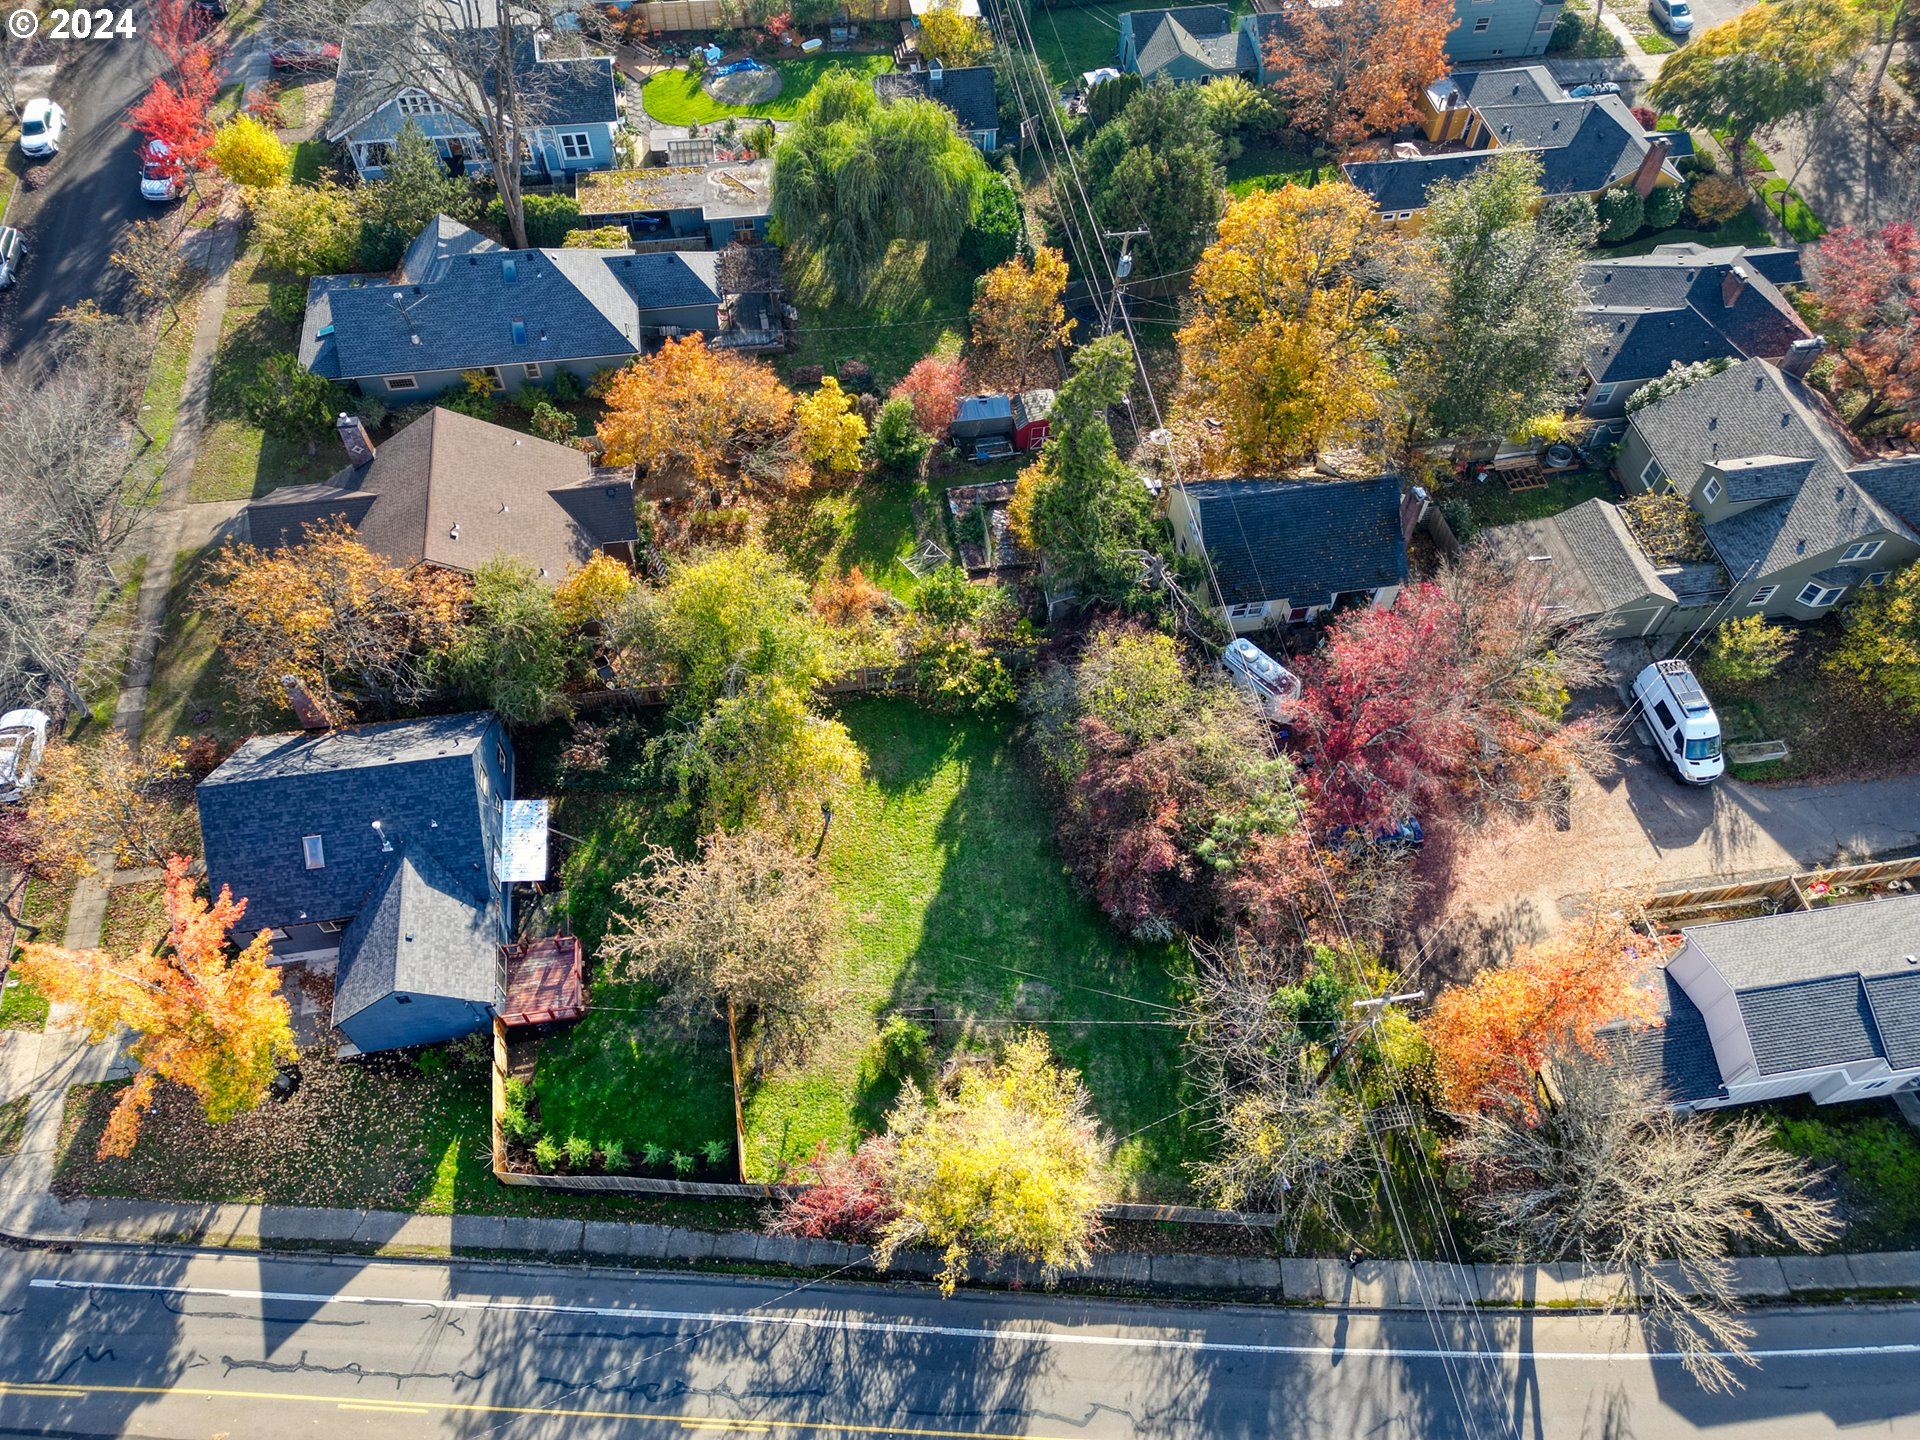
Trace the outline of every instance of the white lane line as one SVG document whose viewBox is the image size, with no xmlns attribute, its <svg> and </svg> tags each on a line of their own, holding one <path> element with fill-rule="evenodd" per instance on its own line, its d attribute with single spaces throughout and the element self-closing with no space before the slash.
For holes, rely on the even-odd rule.
<svg viewBox="0 0 1920 1440">
<path fill-rule="evenodd" d="M 1138 1335 L 1107 1335 L 1010 1325 L 986 1327 L 791 1314 L 689 1311 L 512 1300 L 439 1298 L 314 1293 L 43 1278 L 33 1278 L 29 1288 L 151 1294 L 310 1305 L 350 1305 L 422 1308 L 446 1312 L 480 1311 L 645 1322 L 779 1328 L 852 1334 L 897 1335 L 1049 1345 L 1293 1357 L 1440 1360 L 1499 1358 L 1516 1360 L 1602 1362 L 1625 1360 L 1680 1361 L 1681 1352 L 1632 1350 L 1608 1351 L 1495 1350 L 1238 1342 Z M 1820 1347 L 1817 1346 L 1706 1352 L 1719 1358 L 1781 1359 L 1878 1357 L 1920 1354 L 1920 1342 Z"/>
</svg>

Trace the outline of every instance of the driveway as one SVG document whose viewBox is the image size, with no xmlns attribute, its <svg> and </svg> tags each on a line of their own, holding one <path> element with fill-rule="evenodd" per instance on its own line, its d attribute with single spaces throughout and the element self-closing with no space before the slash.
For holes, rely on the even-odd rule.
<svg viewBox="0 0 1920 1440">
<path fill-rule="evenodd" d="M 161 213 L 140 197 L 137 182 L 137 137 L 121 125 L 127 109 L 138 100 L 158 70 L 157 58 L 142 40 L 116 38 L 105 42 L 75 42 L 51 92 L 69 113 L 70 127 L 52 182 L 42 190 L 17 194 L 9 222 L 23 230 L 30 254 L 20 283 L 0 308 L 0 360 L 38 371 L 48 362 L 49 323 L 56 313 L 82 299 L 93 298 L 105 308 L 116 309 L 124 293 L 123 276 L 108 261 L 124 223 Z"/>
</svg>

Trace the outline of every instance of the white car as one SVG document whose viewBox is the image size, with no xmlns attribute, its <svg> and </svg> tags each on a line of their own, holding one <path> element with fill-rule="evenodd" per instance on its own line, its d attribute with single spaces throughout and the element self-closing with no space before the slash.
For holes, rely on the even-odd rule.
<svg viewBox="0 0 1920 1440">
<path fill-rule="evenodd" d="M 0 225 L 0 290 L 11 288 L 18 280 L 25 249 L 24 239 L 18 229 Z"/>
<path fill-rule="evenodd" d="M 43 97 L 29 101 L 22 111 L 20 125 L 20 142 L 22 153 L 31 158 L 48 158 L 56 154 L 61 147 L 67 123 L 66 113 L 60 105 Z"/>
<path fill-rule="evenodd" d="M 1642 707 L 1655 743 L 1684 783 L 1707 786 L 1724 773 L 1721 727 L 1710 701 L 1685 660 L 1669 658 L 1646 666 L 1638 673 L 1633 685 L 1633 699 Z"/>
<path fill-rule="evenodd" d="M 1654 19 L 1675 36 L 1685 36 L 1691 33 L 1694 24 L 1688 0 L 1649 0 L 1649 9 Z"/>
<path fill-rule="evenodd" d="M 185 192 L 185 179 L 173 162 L 170 148 L 162 140 L 152 139 L 143 147 L 140 174 L 140 188 L 143 198 L 151 202 L 162 203 L 178 198 Z"/>
<path fill-rule="evenodd" d="M 21 800 L 32 784 L 35 769 L 44 750 L 50 725 L 50 718 L 45 712 L 35 709 L 17 709 L 0 716 L 0 803 L 11 803 Z"/>
</svg>

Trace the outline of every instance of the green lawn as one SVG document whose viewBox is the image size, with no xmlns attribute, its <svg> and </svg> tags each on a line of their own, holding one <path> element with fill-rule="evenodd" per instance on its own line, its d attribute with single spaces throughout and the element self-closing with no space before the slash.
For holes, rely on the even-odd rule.
<svg viewBox="0 0 1920 1440">
<path fill-rule="evenodd" d="M 1698 229 L 1684 225 L 1640 235 L 1618 244 L 1595 246 L 1596 256 L 1616 258 L 1648 254 L 1661 245 L 1693 241 L 1710 246 L 1768 246 L 1772 241 L 1762 221 L 1748 210 L 1712 229 Z"/>
<path fill-rule="evenodd" d="M 152 437 L 153 443 L 143 448 L 133 470 L 129 491 L 144 503 L 153 495 L 164 466 L 167 446 L 174 429 L 199 312 L 199 291 L 196 285 L 191 298 L 181 305 L 177 318 L 163 309 L 158 321 L 150 367 L 139 415 L 140 423 Z"/>
<path fill-rule="evenodd" d="M 1790 1102 L 1764 1111 L 1775 1131 L 1775 1142 L 1782 1148 L 1831 1171 L 1830 1186 L 1849 1228 L 1835 1248 L 1847 1250 L 1904 1249 L 1920 1247 L 1920 1139 L 1889 1102 L 1869 1102 L 1837 1107 L 1815 1107 L 1805 1102 Z"/>
<path fill-rule="evenodd" d="M 106 598 L 87 637 L 80 670 L 80 684 L 89 701 L 88 718 L 94 727 L 103 728 L 110 724 L 115 710 L 132 637 L 138 592 L 144 575 L 146 556 L 140 555 L 126 565 L 121 583 Z"/>
<path fill-rule="evenodd" d="M 662 124 L 684 125 L 744 117 L 780 120 L 795 119 L 804 100 L 823 75 L 834 70 L 847 70 L 866 78 L 892 69 L 891 57 L 885 54 L 832 55 L 771 62 L 783 81 L 781 91 L 772 101 L 752 106 L 731 106 L 718 103 L 701 88 L 699 75 L 687 69 L 659 72 L 648 81 L 641 94 L 647 115 Z"/>
<path fill-rule="evenodd" d="M 209 550 L 187 552 L 177 557 L 146 715 L 146 734 L 173 737 L 209 733 L 221 738 L 236 739 L 251 733 L 253 728 L 237 708 L 225 681 L 213 631 L 200 615 L 193 595 Z"/>
<path fill-rule="evenodd" d="M 290 178 L 293 184 L 312 185 L 322 178 L 329 160 L 332 147 L 323 140 L 303 140 L 292 146 L 292 159 Z"/>
<path fill-rule="evenodd" d="M 1279 145 L 1263 143 L 1248 143 L 1241 155 L 1227 163 L 1227 192 L 1237 197 L 1243 197 L 1255 191 L 1281 188 L 1289 184 L 1306 186 L 1312 184 L 1315 169 L 1311 157 Z M 1323 175 L 1331 167 L 1321 167 Z"/>
<path fill-rule="evenodd" d="M 940 1018 L 935 1037 L 937 1055 L 995 1044 L 1022 1021 L 1042 1027 L 1063 1060 L 1084 1074 L 1100 1117 L 1118 1140 L 1118 1170 L 1129 1195 L 1170 1196 L 1184 1193 L 1183 1163 L 1193 1138 L 1178 1114 L 1187 1097 L 1180 1078 L 1179 1029 L 1165 1023 L 1177 994 L 1173 952 L 1119 941 L 1068 883 L 1031 777 L 1018 761 L 1011 717 L 943 717 L 903 700 L 870 697 L 847 701 L 839 712 L 868 760 L 869 775 L 836 810 L 825 858 L 849 921 L 834 973 L 842 997 L 832 1029 L 805 1064 L 746 1087 L 749 1173 L 768 1179 L 823 1140 L 838 1147 L 880 1123 L 896 1092 L 869 1063 L 875 1035 L 886 1016 L 904 1008 L 933 1007 Z"/>
<path fill-rule="evenodd" d="M 1553 516 L 1593 498 L 1618 499 L 1618 491 L 1608 474 L 1598 471 L 1576 471 L 1551 477 L 1545 487 L 1513 492 L 1495 475 L 1481 485 L 1469 478 L 1463 483 L 1451 484 L 1439 496 L 1442 501 L 1457 496 L 1465 499 L 1481 528 Z"/>
<path fill-rule="evenodd" d="M 1827 233 L 1827 227 L 1799 193 L 1784 180 L 1776 178 L 1764 181 L 1761 188 L 1763 201 L 1794 239 L 1804 244 L 1814 243 Z"/>
<path fill-rule="evenodd" d="M 932 270 L 925 263 L 924 248 L 897 241 L 862 297 L 850 298 L 835 294 L 818 273 L 788 251 L 787 280 L 800 313 L 795 344 L 775 364 L 787 376 L 798 366 L 818 364 L 830 375 L 845 360 L 861 360 L 873 369 L 875 386 L 884 394 L 917 360 L 934 352 L 957 354 L 968 332 L 974 275 L 958 261 Z"/>
<path fill-rule="evenodd" d="M 799 573 L 813 581 L 831 572 L 846 573 L 858 565 L 865 577 L 903 599 L 910 599 L 920 582 L 903 562 L 923 537 L 932 537 L 947 545 L 939 514 L 940 497 L 935 491 L 910 480 L 882 477 L 843 491 L 799 492 L 784 499 L 769 516 L 768 537 Z"/>
<path fill-rule="evenodd" d="M 9 1156 L 16 1152 L 24 1136 L 28 1111 L 33 1096 L 24 1094 L 0 1103 L 0 1157 Z"/>
<path fill-rule="evenodd" d="M 1138 4 L 1107 0 L 1103 3 L 1077 6 L 1034 6 L 1029 13 L 1032 36 L 1052 80 L 1059 85 L 1076 84 L 1083 73 L 1116 64 L 1119 38 L 1118 15 L 1141 8 Z"/>
<path fill-rule="evenodd" d="M 30 984 L 9 977 L 0 996 L 0 1029 L 39 1031 L 44 1029 L 50 1006 L 46 998 Z"/>
<path fill-rule="evenodd" d="M 1793 653 L 1775 675 L 1755 684 L 1732 685 L 1707 679 L 1730 744 L 1770 740 L 1785 740 L 1791 753 L 1785 760 L 1730 768 L 1742 780 L 1784 780 L 1828 782 L 1906 773 L 1920 767 L 1920 721 L 1881 702 L 1877 695 L 1831 675 L 1825 663 L 1840 635 L 1838 619 L 1790 627 L 1796 641 Z"/>
</svg>

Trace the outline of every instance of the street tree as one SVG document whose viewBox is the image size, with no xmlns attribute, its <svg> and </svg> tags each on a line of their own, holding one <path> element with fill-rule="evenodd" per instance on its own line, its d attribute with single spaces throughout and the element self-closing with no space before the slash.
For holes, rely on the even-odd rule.
<svg viewBox="0 0 1920 1440">
<path fill-rule="evenodd" d="M 768 365 L 732 351 L 711 349 L 698 334 L 665 340 L 659 350 L 622 370 L 605 390 L 605 414 L 596 428 L 609 464 L 636 464 L 650 471 L 657 466 L 683 466 L 701 480 L 713 481 L 749 447 L 766 445 L 785 436 L 793 421 L 793 396 Z"/>
<path fill-rule="evenodd" d="M 280 970 L 270 964 L 269 935 L 263 930 L 237 956 L 228 954 L 228 934 L 244 915 L 245 900 L 234 900 L 225 887 L 211 904 L 197 894 L 188 859 L 175 855 L 166 866 L 168 941 L 163 952 L 117 956 L 102 950 L 74 951 L 33 943 L 23 945 L 16 972 L 51 1001 L 75 1006 L 90 1042 L 98 1044 L 124 1024 L 137 1034 L 128 1052 L 138 1068 L 117 1102 L 98 1146 L 100 1159 L 130 1155 L 161 1080 L 184 1087 L 196 1095 L 209 1122 L 222 1123 L 261 1105 L 279 1066 L 297 1059 L 287 1002 L 280 993 Z"/>
<path fill-rule="evenodd" d="M 175 321 L 179 319 L 177 303 L 181 297 L 190 268 L 184 253 L 177 245 L 177 228 L 159 220 L 140 220 L 128 224 L 110 255 L 110 263 L 128 274 L 134 294 L 144 300 L 164 304 Z"/>
<path fill-rule="evenodd" d="M 1637 1316 L 1676 1348 L 1688 1373 L 1710 1391 L 1727 1391 L 1740 1383 L 1729 1360 L 1752 1365 L 1730 1253 L 1768 1252 L 1783 1245 L 1817 1251 L 1842 1229 L 1814 1168 L 1777 1145 L 1771 1126 L 1756 1118 L 1683 1117 L 1669 1109 L 1651 1077 L 1603 1052 L 1574 1051 L 1556 1059 L 1536 1105 L 1511 1096 L 1472 1115 L 1447 1154 L 1474 1178 L 1466 1200 L 1485 1246 L 1504 1259 L 1531 1264 L 1571 1263 L 1614 1284 L 1593 1289 L 1610 1310 L 1633 1303 L 1622 1276 L 1638 1282 Z"/>
<path fill-rule="evenodd" d="M 1034 1263 L 1049 1282 L 1063 1270 L 1088 1264 L 1102 1228 L 1099 1211 L 1111 1191 L 1108 1163 L 1109 1142 L 1092 1114 L 1090 1097 L 1076 1072 L 1056 1067 L 1045 1037 L 1032 1031 L 1013 1039 L 996 1065 L 962 1068 L 951 1087 L 928 1099 L 910 1080 L 887 1122 L 892 1148 L 885 1158 L 886 1192 L 898 1212 L 883 1229 L 874 1260 L 885 1269 L 905 1246 L 928 1245 L 939 1248 L 945 1265 L 938 1278 L 943 1292 L 951 1294 L 974 1257 L 995 1265 L 1013 1256 Z"/>
<path fill-rule="evenodd" d="M 122 869 L 159 865 L 179 844 L 179 813 L 166 792 L 184 774 L 180 747 L 154 736 L 133 747 L 118 730 L 110 729 L 90 744 L 51 743 L 45 751 L 25 809 L 38 865 L 44 872 L 81 876 L 95 873 L 95 857 L 103 853 Z"/>
<path fill-rule="evenodd" d="M 1842 385 L 1865 391 L 1866 402 L 1850 421 L 1861 432 L 1884 421 L 1910 438 L 1920 438 L 1920 222 L 1908 217 L 1867 232 L 1845 227 L 1829 235 L 1809 252 L 1810 286 L 1823 329 L 1837 342 L 1838 369 L 1834 378 Z"/>
<path fill-rule="evenodd" d="M 251 115 L 241 113 L 215 132 L 208 152 L 213 164 L 227 178 L 249 189 L 267 189 L 286 184 L 291 162 L 291 154 L 272 128 Z"/>
<path fill-rule="evenodd" d="M 1387 312 L 1388 296 L 1368 272 L 1389 241 L 1372 202 L 1351 185 L 1337 182 L 1256 192 L 1232 201 L 1195 274 L 1193 319 L 1179 332 L 1184 410 L 1218 423 L 1219 431 L 1201 426 L 1210 460 L 1239 474 L 1273 474 L 1308 458 L 1380 415 L 1390 383 L 1384 349 L 1393 334 Z"/>
<path fill-rule="evenodd" d="M 1068 279 L 1067 267 L 1059 251 L 1043 245 L 1031 259 L 1017 256 L 989 270 L 978 282 L 971 313 L 974 371 L 988 382 L 1017 393 L 1058 374 L 1054 353 L 1065 345 L 1072 330 L 1062 302 Z"/>
<path fill-rule="evenodd" d="M 698 858 L 682 859 L 663 847 L 650 846 L 633 872 L 614 886 L 617 904 L 598 955 L 622 979 L 661 987 L 663 1004 L 682 1021 L 715 1019 L 735 1022 L 750 1038 L 755 1071 L 802 1059 L 832 1018 L 828 960 L 837 935 L 837 911 L 826 876 L 813 860 L 794 851 L 787 838 L 754 828 L 733 833 L 715 832 L 702 841 Z"/>
<path fill-rule="evenodd" d="M 165 147 L 165 154 L 143 157 L 173 178 L 192 179 L 205 164 L 213 139 L 210 111 L 219 85 L 211 53 L 203 47 L 188 51 L 177 73 L 156 78 L 145 96 L 128 111 L 124 125 L 140 134 L 148 144 L 156 142 Z"/>
<path fill-rule="evenodd" d="M 1332 6 L 1295 1 L 1280 8 L 1273 28 L 1265 31 L 1264 66 L 1294 128 L 1314 141 L 1317 154 L 1335 154 L 1363 140 L 1395 131 L 1415 119 L 1420 94 L 1449 68 L 1444 41 L 1457 22 L 1449 0 L 1347 0 Z"/>
<path fill-rule="evenodd" d="M 1091 192 L 1092 207 L 1099 229 L 1117 232 L 1144 228 L 1148 233 L 1131 242 L 1136 280 L 1181 275 L 1196 263 L 1224 207 L 1223 145 L 1210 123 L 1201 85 L 1146 85 L 1087 144 L 1079 170 Z M 1098 291 L 1110 281 L 1104 267 L 1089 259 L 1097 271 L 1086 278 Z"/>
</svg>

